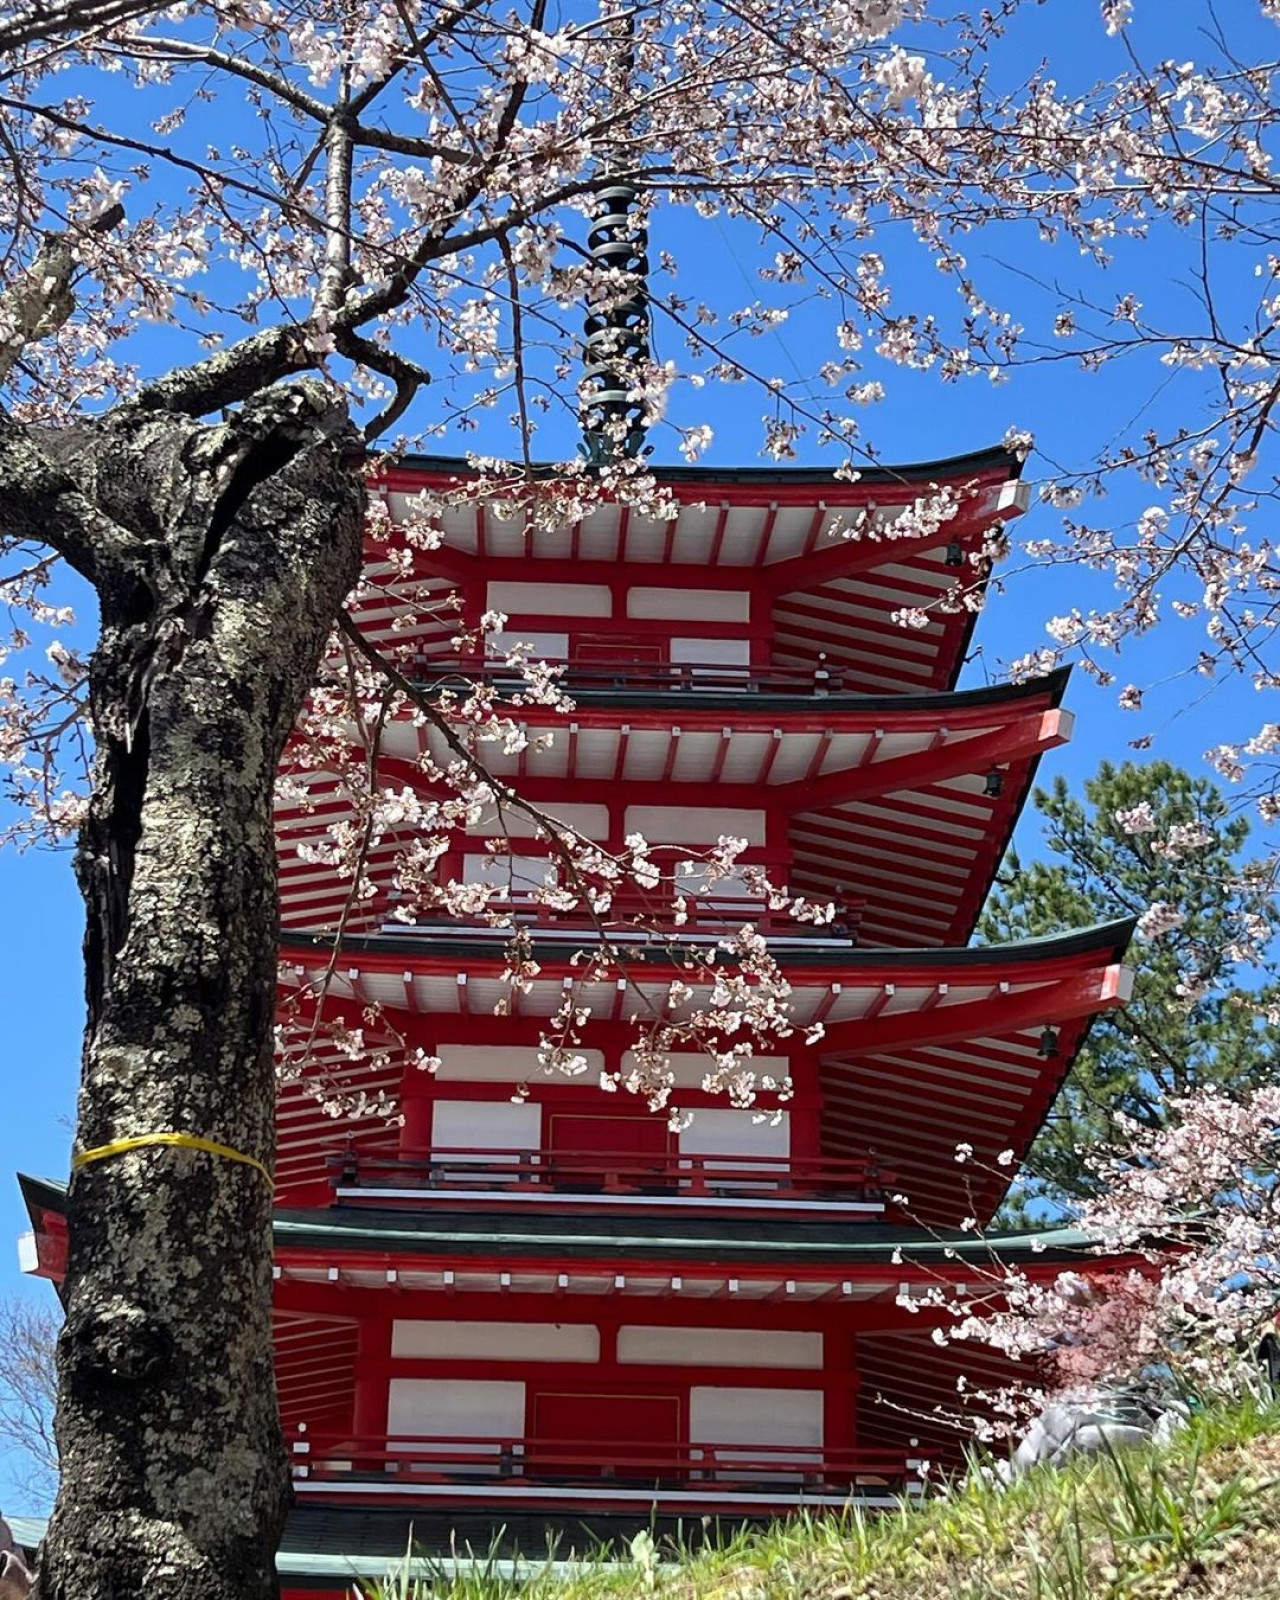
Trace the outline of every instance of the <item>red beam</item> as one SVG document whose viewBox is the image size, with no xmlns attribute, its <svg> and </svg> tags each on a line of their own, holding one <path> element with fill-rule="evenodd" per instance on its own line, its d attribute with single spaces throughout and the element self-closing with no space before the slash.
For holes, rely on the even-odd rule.
<svg viewBox="0 0 1280 1600">
<path fill-rule="evenodd" d="M 860 850 L 840 841 L 831 841 L 812 853 L 812 861 L 820 868 L 812 875 L 829 879 L 842 871 L 852 870 L 864 884 L 869 879 L 861 874 L 874 874 L 873 887 L 880 886 L 887 892 L 896 894 L 899 885 L 910 884 L 912 895 L 918 891 L 936 900 L 963 892 L 968 874 L 972 869 L 972 858 L 956 864 L 961 870 L 954 875 L 954 881 L 938 870 L 938 863 L 921 862 L 917 871 L 907 864 L 897 853 L 877 855 L 873 849 Z M 797 871 L 801 870 L 800 859 L 809 853 L 800 841 L 797 845 Z M 905 834 L 904 853 L 909 849 L 909 834 Z"/>
<path fill-rule="evenodd" d="M 827 503 L 824 499 L 818 503 L 812 514 L 810 523 L 805 535 L 800 552 L 803 557 L 812 553 L 816 546 L 828 509 Z"/>
<path fill-rule="evenodd" d="M 779 510 L 779 502 L 774 500 L 769 503 L 767 515 L 754 553 L 753 564 L 758 567 L 764 565 L 768 550 L 776 524 Z"/>
<path fill-rule="evenodd" d="M 990 767 L 1033 756 L 1065 743 L 1070 736 L 1071 715 L 1060 708 L 1028 712 L 987 733 L 950 744 L 938 750 L 927 750 L 775 787 L 775 792 L 795 809 L 814 810 L 860 798 L 916 788 L 923 782 L 982 771 Z"/>
<path fill-rule="evenodd" d="M 671 729 L 667 752 L 660 780 L 663 785 L 667 785 L 673 781 L 674 769 L 678 755 L 681 732 L 680 727 L 674 725 Z"/>
<path fill-rule="evenodd" d="M 722 504 L 718 513 L 707 565 L 713 569 L 718 567 L 723 546 L 729 513 L 729 508 L 728 504 Z"/>
<path fill-rule="evenodd" d="M 771 792 L 770 798 L 782 797 L 801 789 L 807 794 L 822 766 L 829 751 L 835 735 L 830 727 L 823 729 L 816 745 L 804 778 L 796 782 L 775 786 Z"/>
<path fill-rule="evenodd" d="M 781 751 L 783 740 L 783 730 L 774 728 L 771 732 L 761 767 L 755 781 L 758 788 L 768 784 L 774 766 Z"/>
<path fill-rule="evenodd" d="M 887 659 L 918 667 L 925 676 L 933 669 L 938 649 L 946 642 L 942 634 L 924 634 L 887 622 L 877 623 L 847 614 L 843 616 L 815 613 L 812 608 L 788 605 L 788 634 L 801 633 L 816 646 L 850 655 L 857 653 L 874 653 L 877 659 Z M 912 650 L 906 646 L 911 638 L 923 638 L 934 648 L 923 650 Z M 857 629 L 872 634 L 871 639 L 859 639 Z M 801 626 L 790 626 L 792 617 L 801 619 Z"/>
<path fill-rule="evenodd" d="M 847 1113 L 831 1107 L 832 1122 L 841 1122 L 853 1132 L 866 1129 L 864 1108 L 874 1107 L 893 1116 L 905 1116 L 912 1126 L 926 1125 L 929 1109 L 947 1107 L 946 1130 L 953 1144 L 956 1126 L 963 1120 L 970 1139 L 987 1124 L 999 1131 L 990 1133 L 990 1139 L 999 1149 L 1003 1131 L 1011 1127 L 1029 1100 L 1041 1102 L 1044 1095 L 1035 1093 L 1035 1080 L 1024 1080 L 1028 1093 L 1017 1100 L 993 1100 L 989 1081 L 975 1079 L 969 1090 L 953 1086 L 956 1080 L 936 1081 L 926 1074 L 873 1072 L 860 1068 L 856 1078 L 851 1078 L 840 1097 L 848 1106 Z"/>
<path fill-rule="evenodd" d="M 708 781 L 719 790 L 724 766 L 731 746 L 733 729 L 726 727 L 722 727 L 720 735 L 720 739 Z"/>
<path fill-rule="evenodd" d="M 928 1014 L 910 1013 L 878 1018 L 873 1027 L 860 1020 L 841 1021 L 827 1026 L 822 1054 L 869 1054 L 927 1044 L 936 1045 L 1016 1032 L 1042 1024 L 1059 1023 L 1122 1004 L 1128 992 L 1127 969 L 1117 963 L 1026 992 L 932 1009 Z"/>
<path fill-rule="evenodd" d="M 919 552 L 958 541 L 969 551 L 978 549 L 985 532 L 999 519 L 992 511 L 978 512 L 971 508 L 942 523 L 931 531 L 904 538 L 862 538 L 841 540 L 807 556 L 777 563 L 765 569 L 767 581 L 775 594 L 796 592 L 835 578 L 845 578 L 899 561 Z M 928 495 L 928 486 L 921 486 L 920 495 Z"/>
</svg>

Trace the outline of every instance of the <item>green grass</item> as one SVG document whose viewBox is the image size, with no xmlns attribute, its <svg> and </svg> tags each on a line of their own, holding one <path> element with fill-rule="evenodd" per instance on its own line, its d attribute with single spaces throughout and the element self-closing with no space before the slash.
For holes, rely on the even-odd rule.
<svg viewBox="0 0 1280 1600">
<path fill-rule="evenodd" d="M 518 1577 L 497 1561 L 479 1561 L 462 1576 L 393 1577 L 366 1591 L 366 1600 L 626 1600 L 657 1594 L 670 1600 L 1116 1600 L 1169 1595 L 1280 1600 L 1280 1405 L 1254 1397 L 1200 1414 L 1167 1451 L 1142 1449 L 1074 1463 L 1065 1470 L 1040 1469 L 1004 1490 L 975 1473 L 964 1487 L 895 1513 L 800 1516 L 729 1538 L 716 1549 L 693 1554 L 637 1542 L 630 1564 L 587 1557 L 570 1572 L 529 1564 Z"/>
</svg>

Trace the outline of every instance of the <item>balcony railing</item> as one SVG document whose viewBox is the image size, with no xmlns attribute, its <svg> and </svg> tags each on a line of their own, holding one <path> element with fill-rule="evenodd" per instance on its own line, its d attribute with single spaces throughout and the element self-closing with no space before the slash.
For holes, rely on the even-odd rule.
<svg viewBox="0 0 1280 1600">
<path fill-rule="evenodd" d="M 872 1158 L 853 1159 L 720 1155 L 571 1152 L 549 1149 L 437 1148 L 419 1157 L 386 1158 L 349 1148 L 330 1158 L 331 1179 L 338 1189 L 410 1189 L 428 1194 L 499 1192 L 512 1196 L 575 1198 L 587 1195 L 737 1204 L 814 1202 L 857 1206 L 879 1215 L 896 1180 L 894 1172 Z"/>
<path fill-rule="evenodd" d="M 764 666 L 627 660 L 621 650 L 617 661 L 588 662 L 531 655 L 530 660 L 556 669 L 565 692 L 732 692 L 751 695 L 824 695 L 843 691 L 842 670 L 822 662 L 812 667 Z M 420 683 L 430 684 L 450 679 L 510 685 L 517 691 L 524 683 L 523 675 L 504 662 L 435 655 L 422 657 L 413 674 Z"/>
<path fill-rule="evenodd" d="M 592 915 L 581 905 L 567 911 L 549 906 L 534 891 L 515 887 L 490 903 L 492 912 L 509 915 L 519 924 L 546 929 L 579 928 L 600 923 L 609 928 L 644 934 L 652 927 L 662 939 L 720 933 L 750 925 L 766 936 L 857 945 L 864 900 L 834 895 L 835 915 L 831 921 L 818 923 L 797 918 L 786 910 L 771 911 L 760 898 L 713 896 L 690 890 L 685 894 L 684 921 L 677 927 L 671 926 L 670 905 L 636 892 L 616 892 L 607 912 Z M 490 927 L 487 918 L 448 916 L 433 922 L 426 916 L 412 924 L 394 923 L 396 933 L 464 926 Z"/>
<path fill-rule="evenodd" d="M 889 1450 L 753 1443 L 660 1444 L 603 1439 L 592 1444 L 527 1436 L 376 1437 L 298 1432 L 291 1442 L 294 1480 L 301 1493 L 315 1485 L 339 1485 L 360 1496 L 439 1491 L 470 1485 L 519 1490 L 596 1489 L 604 1499 L 621 1489 L 660 1499 L 664 1491 L 686 1498 L 756 1493 L 771 1498 L 912 1493 L 921 1487 L 916 1460 Z"/>
</svg>

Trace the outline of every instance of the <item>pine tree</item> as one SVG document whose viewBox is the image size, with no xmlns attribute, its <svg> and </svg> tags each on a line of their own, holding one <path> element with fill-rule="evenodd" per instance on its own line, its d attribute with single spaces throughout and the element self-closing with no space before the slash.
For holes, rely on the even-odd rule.
<svg viewBox="0 0 1280 1600">
<path fill-rule="evenodd" d="M 1010 852 L 979 924 L 979 938 L 990 942 L 1023 939 L 1124 915 L 1139 916 L 1139 930 L 1130 954 L 1136 980 L 1130 1005 L 1097 1018 L 1005 1212 L 1011 1221 L 1038 1200 L 1063 1207 L 1091 1192 L 1088 1159 L 1107 1146 L 1124 1145 L 1126 1116 L 1151 1129 L 1164 1125 L 1166 1100 L 1211 1084 L 1236 1093 L 1273 1077 L 1280 1040 L 1280 1015 L 1270 947 L 1273 910 L 1267 867 L 1244 853 L 1250 825 L 1232 812 L 1217 786 L 1164 761 L 1101 766 L 1078 799 L 1060 778 L 1049 793 L 1038 789 L 1032 800 L 1043 821 L 1047 859 L 1026 863 Z"/>
</svg>

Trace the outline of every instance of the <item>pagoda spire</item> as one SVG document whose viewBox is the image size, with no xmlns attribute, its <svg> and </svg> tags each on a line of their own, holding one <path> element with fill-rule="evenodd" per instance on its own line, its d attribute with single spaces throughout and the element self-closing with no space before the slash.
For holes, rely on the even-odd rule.
<svg viewBox="0 0 1280 1600">
<path fill-rule="evenodd" d="M 599 208 L 588 233 L 588 255 L 600 274 L 588 293 L 584 332 L 584 376 L 580 391 L 584 454 L 589 463 L 599 466 L 616 459 L 636 459 L 644 450 L 647 408 L 638 384 L 650 357 L 650 333 L 648 236 L 637 184 L 621 174 L 623 154 L 615 149 L 607 159 L 618 177 L 608 178 L 596 195 Z M 627 15 L 620 74 L 624 90 L 631 85 L 635 70 L 634 17 Z"/>
</svg>

